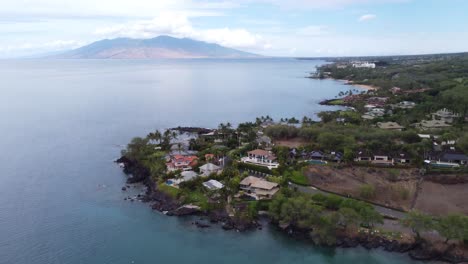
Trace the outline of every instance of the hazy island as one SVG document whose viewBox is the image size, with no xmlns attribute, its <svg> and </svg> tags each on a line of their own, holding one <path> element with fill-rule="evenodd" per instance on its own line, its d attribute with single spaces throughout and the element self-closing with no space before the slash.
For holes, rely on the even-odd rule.
<svg viewBox="0 0 468 264">
<path fill-rule="evenodd" d="M 468 261 L 468 204 L 465 199 L 468 186 L 468 134 L 467 130 L 468 84 L 468 54 L 453 54 L 449 55 L 337 59 L 317 69 L 311 77 L 346 80 L 350 84 L 368 85 L 374 88 L 366 91 L 351 89 L 323 103 L 346 106 L 344 110 L 319 113 L 320 122 L 307 117 L 275 120 L 268 116 L 233 126 L 229 123 L 221 124 L 215 129 L 181 127 L 149 133 L 145 138 L 133 138 L 117 161 L 129 176 L 128 183 L 143 182 L 147 187 L 146 195 L 127 199 L 140 199 L 151 203 L 153 208 L 171 216 L 202 215 L 207 219 L 193 222 L 204 229 L 215 223 L 220 223 L 224 229 L 244 230 L 262 228 L 259 219 L 267 219 L 273 225 L 292 237 L 309 240 L 319 245 L 342 247 L 364 246 L 369 249 L 381 247 L 388 251 L 406 252 L 414 259 L 459 263 Z"/>
</svg>

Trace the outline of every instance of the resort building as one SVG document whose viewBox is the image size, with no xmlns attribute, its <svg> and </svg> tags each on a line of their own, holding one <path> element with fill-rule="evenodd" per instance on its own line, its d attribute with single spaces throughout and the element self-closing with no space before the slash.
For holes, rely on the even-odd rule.
<svg viewBox="0 0 468 264">
<path fill-rule="evenodd" d="M 197 164 L 198 158 L 197 156 L 177 155 L 173 155 L 172 157 L 171 155 L 169 162 L 166 163 L 167 169 L 169 171 L 181 170 L 183 171 L 192 170 L 193 167 Z"/>
<path fill-rule="evenodd" d="M 256 165 L 268 167 L 269 169 L 278 168 L 279 164 L 276 160 L 277 160 L 276 156 L 270 151 L 268 151 L 260 149 L 255 150 L 247 152 L 248 156 L 241 159 L 242 162 L 247 163 L 255 164 Z"/>
<path fill-rule="evenodd" d="M 355 62 L 351 65 L 355 68 L 372 68 L 372 69 L 376 67 L 376 64 L 375 63 L 363 62 Z"/>
<path fill-rule="evenodd" d="M 279 190 L 279 185 L 276 183 L 270 182 L 260 178 L 252 176 L 245 177 L 240 183 L 240 189 L 246 192 L 246 195 L 250 196 L 256 200 L 271 199 Z"/>
<path fill-rule="evenodd" d="M 209 190 L 218 190 L 224 188 L 224 185 L 220 182 L 216 180 L 210 179 L 212 180 L 207 181 L 203 183 L 203 186 Z"/>
<path fill-rule="evenodd" d="M 200 173 L 204 176 L 208 176 L 214 173 L 219 173 L 221 171 L 221 167 L 218 166 L 212 163 L 208 163 L 198 168 L 200 169 Z"/>
<path fill-rule="evenodd" d="M 377 125 L 378 128 L 388 130 L 401 131 L 405 128 L 404 127 L 395 122 L 378 122 Z"/>
</svg>

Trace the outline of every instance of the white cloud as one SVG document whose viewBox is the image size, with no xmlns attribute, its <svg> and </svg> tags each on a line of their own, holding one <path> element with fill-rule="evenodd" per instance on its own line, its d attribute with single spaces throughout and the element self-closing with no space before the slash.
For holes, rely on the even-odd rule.
<svg viewBox="0 0 468 264">
<path fill-rule="evenodd" d="M 255 50 L 263 50 L 272 47 L 262 36 L 252 33 L 245 29 L 239 28 L 222 28 L 200 29 L 194 28 L 186 15 L 179 13 L 165 13 L 153 19 L 149 20 L 144 20 L 101 28 L 98 28 L 94 33 L 101 37 L 112 38 L 119 37 L 142 38 L 150 38 L 162 35 L 168 35 L 176 37 L 185 37 L 219 44 L 225 46 L 235 48 L 241 48 Z"/>
<path fill-rule="evenodd" d="M 55 41 L 41 42 L 24 42 L 2 46 L 0 46 L 0 57 L 22 56 L 26 56 L 49 53 L 50 52 L 56 52 L 63 51 L 79 47 L 83 45 L 84 43 L 74 40 L 53 40 Z"/>
<path fill-rule="evenodd" d="M 245 2 L 258 2 L 271 4 L 283 7 L 284 8 L 299 8 L 322 9 L 331 9 L 342 8 L 353 5 L 376 4 L 409 2 L 411 0 L 287 0 L 289 1 L 281 0 L 242 0 Z"/>
<path fill-rule="evenodd" d="M 238 6 L 235 2 L 223 1 L 219 2 L 190 0 L 105 0 L 27 0 L 18 1 L 6 0 L 6 3 L 2 3 L 2 7 L 0 11 L 0 17 L 15 19 L 22 17 L 30 19 L 34 18 L 44 18 L 48 19 L 55 18 L 69 19 L 106 17 L 119 18 L 128 17 L 139 18 L 146 18 L 151 17 L 161 12 L 167 12 L 171 11 L 184 12 L 189 16 L 215 16 L 222 15 L 222 11 L 226 9 L 234 8 Z"/>
<path fill-rule="evenodd" d="M 298 30 L 298 34 L 306 36 L 322 36 L 328 34 L 329 29 L 327 26 L 319 25 L 312 25 L 300 29 Z"/>
<path fill-rule="evenodd" d="M 359 22 L 363 22 L 376 19 L 378 17 L 374 14 L 367 14 L 360 16 L 358 20 Z"/>
</svg>

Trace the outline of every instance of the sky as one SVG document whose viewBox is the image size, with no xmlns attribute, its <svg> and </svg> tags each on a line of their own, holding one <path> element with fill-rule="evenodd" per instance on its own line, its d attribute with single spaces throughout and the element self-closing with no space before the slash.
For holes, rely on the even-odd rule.
<svg viewBox="0 0 468 264">
<path fill-rule="evenodd" d="M 223 0 L 217 1 L 205 0 L 0 0 L 0 58 L 22 57 L 59 52 L 79 47 L 101 39 L 121 37 L 140 38 L 150 38 L 162 35 L 190 38 L 269 56 L 306 57 L 383 55 L 440 53 L 468 51 L 468 1 L 464 0 Z"/>
</svg>

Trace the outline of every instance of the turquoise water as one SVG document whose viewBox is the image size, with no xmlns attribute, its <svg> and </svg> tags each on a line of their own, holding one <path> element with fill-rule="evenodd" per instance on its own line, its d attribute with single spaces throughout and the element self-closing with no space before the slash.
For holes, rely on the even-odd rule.
<svg viewBox="0 0 468 264">
<path fill-rule="evenodd" d="M 112 162 L 117 157 L 123 145 L 136 135 L 145 135 L 153 129 L 182 125 L 216 126 L 219 122 L 237 123 L 268 114 L 276 118 L 309 115 L 325 109 L 336 109 L 317 105 L 319 100 L 333 96 L 347 87 L 330 80 L 321 81 L 302 78 L 320 62 L 290 60 L 220 61 L 212 60 L 162 61 L 0 61 L 1 92 L 0 101 L 0 235 L 0 263 L 32 264 L 101 263 L 379 263 L 412 263 L 406 256 L 362 249 L 321 249 L 305 243 L 295 242 L 268 228 L 261 231 L 242 234 L 214 228 L 200 230 L 191 225 L 189 221 L 165 216 L 150 210 L 147 204 L 122 200 L 130 194 L 138 194 L 142 189 L 134 188 L 126 192 L 120 191 L 126 179 L 118 166 Z"/>
</svg>

